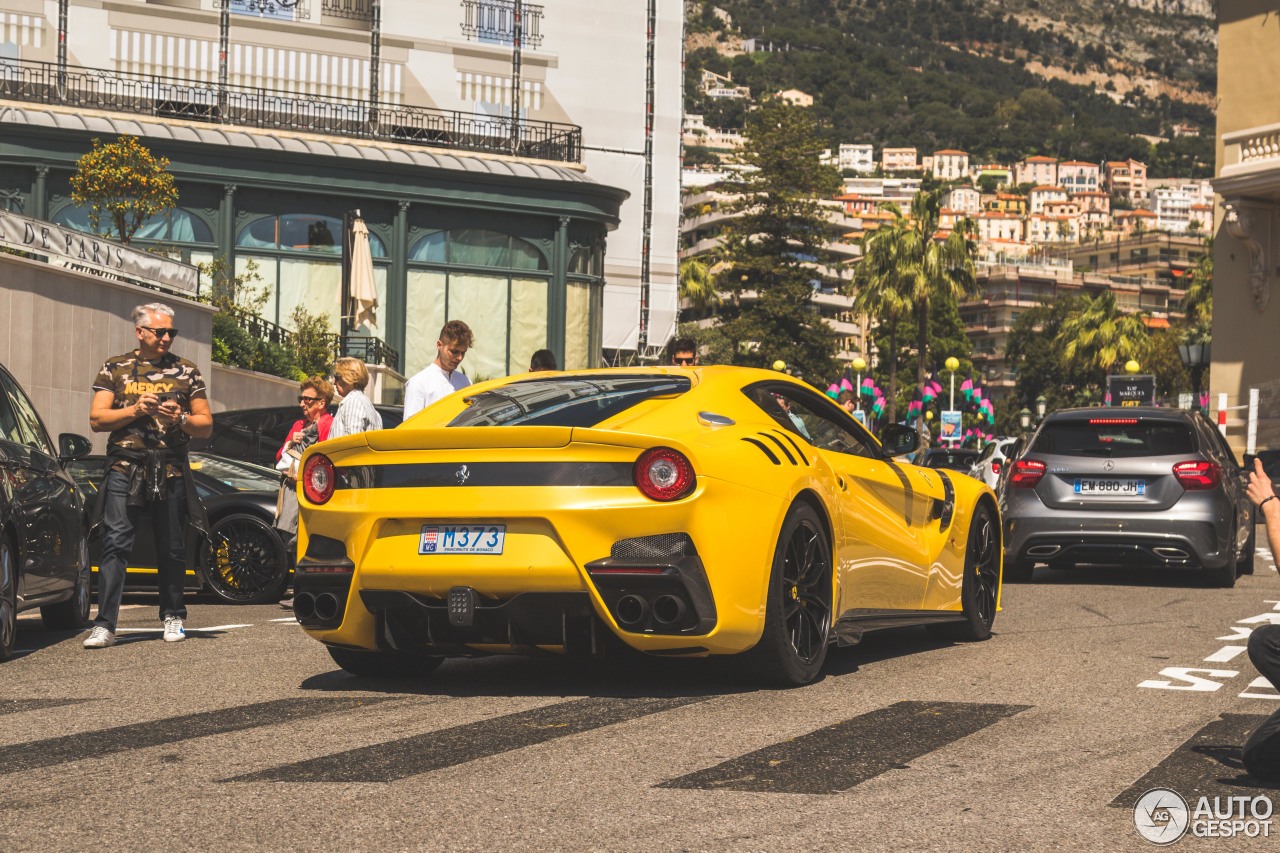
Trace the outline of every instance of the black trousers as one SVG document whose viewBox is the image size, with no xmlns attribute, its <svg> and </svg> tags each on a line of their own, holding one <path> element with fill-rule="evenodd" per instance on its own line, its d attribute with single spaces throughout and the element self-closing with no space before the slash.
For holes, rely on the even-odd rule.
<svg viewBox="0 0 1280 853">
<path fill-rule="evenodd" d="M 126 574 L 126 567 L 133 549 L 135 529 L 141 515 L 147 512 L 151 521 L 157 559 L 161 619 L 175 616 L 185 620 L 187 616 L 183 595 L 186 567 L 184 544 L 184 527 L 186 516 L 186 493 L 182 478 L 167 479 L 168 499 L 139 506 L 128 506 L 128 474 L 109 470 L 102 487 L 105 491 L 102 554 L 99 567 L 99 613 L 93 624 L 115 631 Z"/>
<path fill-rule="evenodd" d="M 1274 713 L 1252 734 L 1243 747 L 1242 756 L 1244 765 L 1249 774 L 1258 779 L 1268 781 L 1280 781 L 1280 709 Z M 1248 643 L 1249 656 L 1256 669 L 1280 690 L 1280 625 L 1267 625 L 1253 630 Z"/>
</svg>

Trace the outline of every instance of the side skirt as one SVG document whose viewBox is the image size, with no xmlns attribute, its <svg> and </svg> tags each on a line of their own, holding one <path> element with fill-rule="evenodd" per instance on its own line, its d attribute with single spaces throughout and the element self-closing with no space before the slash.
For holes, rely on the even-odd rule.
<svg viewBox="0 0 1280 853">
<path fill-rule="evenodd" d="M 929 611 L 882 609 L 851 609 L 844 612 L 836 621 L 833 632 L 838 646 L 842 647 L 854 645 L 860 642 L 867 631 L 898 627 L 934 624 L 962 621 L 966 618 L 962 611 Z"/>
</svg>

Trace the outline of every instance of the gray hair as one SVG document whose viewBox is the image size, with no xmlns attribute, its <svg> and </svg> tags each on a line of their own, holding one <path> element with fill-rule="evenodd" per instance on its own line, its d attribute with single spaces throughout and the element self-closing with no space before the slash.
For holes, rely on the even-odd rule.
<svg viewBox="0 0 1280 853">
<path fill-rule="evenodd" d="M 163 303 L 156 302 L 137 306 L 132 310 L 132 317 L 135 327 L 143 327 L 149 320 L 149 315 L 162 315 L 174 318 L 174 312 L 172 308 Z"/>
</svg>

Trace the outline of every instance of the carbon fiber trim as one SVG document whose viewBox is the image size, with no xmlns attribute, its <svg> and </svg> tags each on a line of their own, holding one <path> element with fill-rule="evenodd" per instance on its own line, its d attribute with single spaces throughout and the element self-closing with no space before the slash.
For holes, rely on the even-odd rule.
<svg viewBox="0 0 1280 853">
<path fill-rule="evenodd" d="M 340 467 L 336 469 L 336 488 L 494 487 L 515 486 L 568 486 L 573 487 L 618 486 L 634 487 L 632 463 L 579 462 L 550 462 L 422 463 Z"/>
</svg>

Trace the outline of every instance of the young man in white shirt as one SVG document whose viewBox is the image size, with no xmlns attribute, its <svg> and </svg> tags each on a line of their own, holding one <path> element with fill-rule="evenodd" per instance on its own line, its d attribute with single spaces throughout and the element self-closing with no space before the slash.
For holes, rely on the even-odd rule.
<svg viewBox="0 0 1280 853">
<path fill-rule="evenodd" d="M 407 381 L 405 388 L 404 419 L 406 420 L 432 403 L 471 384 L 469 378 L 457 369 L 473 343 L 473 334 L 468 325 L 459 320 L 450 320 L 442 327 L 437 344 L 438 355 L 434 361 Z"/>
</svg>

